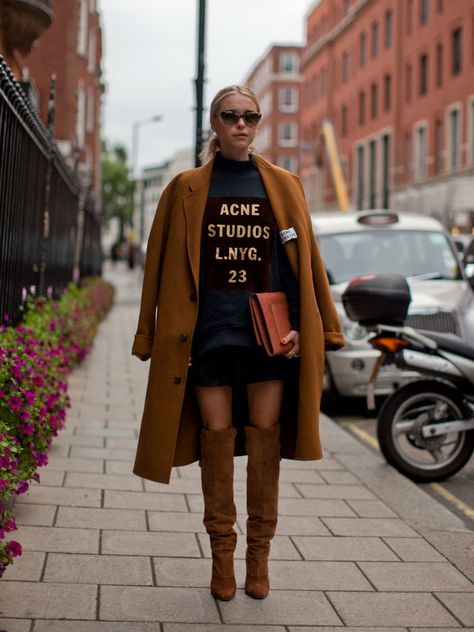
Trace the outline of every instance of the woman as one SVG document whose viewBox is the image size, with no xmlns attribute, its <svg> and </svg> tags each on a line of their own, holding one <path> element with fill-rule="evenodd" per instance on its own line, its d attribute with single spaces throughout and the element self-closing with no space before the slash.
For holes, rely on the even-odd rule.
<svg viewBox="0 0 474 632">
<path fill-rule="evenodd" d="M 261 115 L 256 95 L 247 87 L 231 86 L 220 91 L 211 103 L 210 120 L 213 135 L 209 144 L 210 161 L 202 167 L 179 174 L 163 191 L 149 238 L 138 327 L 132 352 L 143 360 L 152 358 L 134 474 L 168 484 L 172 467 L 200 460 L 205 510 L 203 520 L 210 538 L 213 559 L 211 593 L 220 600 L 233 599 L 236 589 L 233 565 L 236 511 L 233 498 L 233 455 L 247 453 L 247 540 L 245 593 L 261 600 L 269 593 L 268 557 L 277 522 L 279 468 L 280 457 L 307 460 L 323 458 L 318 429 L 318 415 L 326 349 L 337 349 L 344 343 L 299 178 L 250 152 Z M 288 298 L 291 328 L 282 342 L 293 345 L 285 357 L 269 358 L 256 343 L 251 325 L 248 303 L 250 293 L 283 290 Z"/>
</svg>

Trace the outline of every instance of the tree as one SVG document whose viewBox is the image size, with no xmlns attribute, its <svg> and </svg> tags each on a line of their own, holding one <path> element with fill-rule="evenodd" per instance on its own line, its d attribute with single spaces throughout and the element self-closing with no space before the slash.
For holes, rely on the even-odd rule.
<svg viewBox="0 0 474 632">
<path fill-rule="evenodd" d="M 134 183 L 130 176 L 128 165 L 126 148 L 122 145 L 114 145 L 111 149 L 104 140 L 102 146 L 101 172 L 102 174 L 102 197 L 103 213 L 106 220 L 117 218 L 120 220 L 120 229 L 119 240 L 123 242 L 125 231 L 125 225 L 132 225 Z"/>
</svg>

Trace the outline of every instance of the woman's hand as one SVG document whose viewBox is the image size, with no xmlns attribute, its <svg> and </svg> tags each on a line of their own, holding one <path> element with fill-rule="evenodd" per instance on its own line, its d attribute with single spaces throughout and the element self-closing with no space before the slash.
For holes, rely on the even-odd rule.
<svg viewBox="0 0 474 632">
<path fill-rule="evenodd" d="M 287 336 L 281 340 L 281 344 L 293 343 L 293 348 L 287 353 L 283 355 L 290 359 L 294 358 L 299 357 L 300 348 L 299 343 L 299 332 L 295 330 L 291 330 Z"/>
</svg>

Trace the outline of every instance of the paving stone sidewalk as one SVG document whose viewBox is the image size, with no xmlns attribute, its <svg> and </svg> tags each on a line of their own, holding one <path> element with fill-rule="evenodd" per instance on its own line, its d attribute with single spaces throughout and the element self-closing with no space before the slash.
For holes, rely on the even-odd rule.
<svg viewBox="0 0 474 632">
<path fill-rule="evenodd" d="M 272 593 L 265 601 L 256 601 L 244 595 L 245 458 L 236 459 L 236 496 L 239 538 L 236 569 L 239 591 L 233 602 L 217 602 L 209 595 L 210 551 L 202 523 L 203 505 L 197 464 L 176 469 L 169 487 L 145 481 L 130 474 L 145 391 L 148 366 L 129 355 L 136 322 L 141 275 L 120 265 L 106 271 L 117 287 L 117 303 L 100 328 L 93 352 L 69 380 L 73 405 L 65 428 L 50 450 L 50 464 L 41 470 L 41 485 L 33 485 L 28 493 L 19 497 L 14 512 L 20 526 L 14 537 L 23 544 L 24 554 L 6 572 L 0 583 L 0 629 L 16 632 L 214 632 L 224 627 L 230 631 L 295 632 L 355 630 L 360 632 L 384 630 L 388 632 L 467 629 L 474 632 L 474 533 L 448 509 L 385 464 L 383 459 L 325 416 L 321 421 L 325 458 L 316 462 L 282 461 L 280 518 L 271 556 Z"/>
</svg>

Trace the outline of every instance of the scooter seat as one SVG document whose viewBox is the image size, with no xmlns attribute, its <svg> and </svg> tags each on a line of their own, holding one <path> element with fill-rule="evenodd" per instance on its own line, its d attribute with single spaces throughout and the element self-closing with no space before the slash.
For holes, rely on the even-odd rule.
<svg viewBox="0 0 474 632">
<path fill-rule="evenodd" d="M 464 357 L 474 360 L 474 346 L 470 345 L 463 340 L 453 335 L 446 334 L 425 330 L 417 330 L 423 335 L 435 341 L 440 349 L 457 354 Z"/>
</svg>

